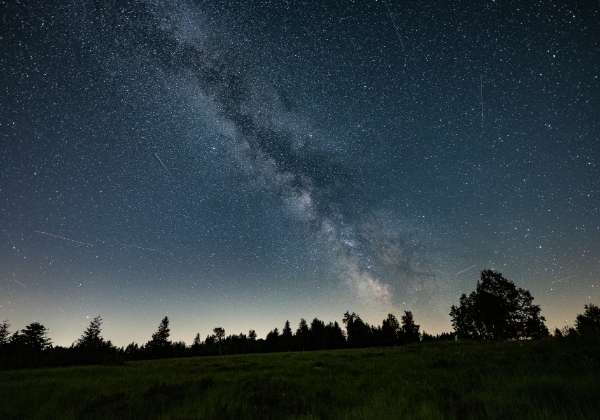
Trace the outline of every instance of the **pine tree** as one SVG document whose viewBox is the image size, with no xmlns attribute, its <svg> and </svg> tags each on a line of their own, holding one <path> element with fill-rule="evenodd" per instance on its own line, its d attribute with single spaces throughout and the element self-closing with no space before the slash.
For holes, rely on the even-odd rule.
<svg viewBox="0 0 600 420">
<path fill-rule="evenodd" d="M 170 335 L 169 320 L 166 315 L 161 321 L 156 332 L 152 334 L 151 340 L 146 343 L 143 347 L 143 351 L 146 357 L 153 358 L 163 358 L 172 357 L 174 349 L 170 340 L 169 339 Z"/>
<path fill-rule="evenodd" d="M 306 320 L 302 317 L 295 334 L 295 340 L 297 344 L 298 348 L 304 351 L 308 344 L 309 334 L 309 329 Z"/>
<path fill-rule="evenodd" d="M 75 347 L 83 348 L 97 348 L 102 347 L 105 343 L 104 339 L 101 336 L 101 328 L 102 320 L 99 314 L 91 321 L 89 326 L 84 332 L 81 338 L 76 341 Z"/>
<path fill-rule="evenodd" d="M 283 328 L 281 337 L 282 343 L 282 347 L 284 351 L 289 351 L 292 343 L 293 338 L 293 334 L 290 325 L 289 320 L 286 320 L 284 328 Z"/>
</svg>

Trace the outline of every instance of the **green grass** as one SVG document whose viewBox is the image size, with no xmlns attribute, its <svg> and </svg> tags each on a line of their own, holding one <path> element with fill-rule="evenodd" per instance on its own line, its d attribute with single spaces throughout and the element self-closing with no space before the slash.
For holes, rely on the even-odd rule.
<svg viewBox="0 0 600 420">
<path fill-rule="evenodd" d="M 0 419 L 228 419 L 493 419 L 593 419 L 600 413 L 600 352 L 598 344 L 563 340 L 547 340 L 539 342 L 508 342 L 498 343 L 446 342 L 420 343 L 405 347 L 227 356 L 133 362 L 114 367 L 96 366 L 0 372 Z"/>
</svg>

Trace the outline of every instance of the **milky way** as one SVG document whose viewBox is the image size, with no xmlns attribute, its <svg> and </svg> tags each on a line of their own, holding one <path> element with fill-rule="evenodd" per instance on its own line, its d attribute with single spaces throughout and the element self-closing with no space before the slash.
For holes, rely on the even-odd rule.
<svg viewBox="0 0 600 420">
<path fill-rule="evenodd" d="M 600 240 L 598 149 L 600 49 L 597 38 L 598 7 L 504 4 L 459 2 L 447 8 L 380 2 L 316 4 L 277 2 L 81 2 L 35 5 L 3 4 L 1 67 L 3 83 L 1 106 L 0 314 L 18 329 L 36 319 L 51 329 L 51 339 L 69 345 L 94 315 L 102 314 L 106 337 L 121 345 L 147 341 L 163 315 L 170 315 L 174 338 L 188 341 L 221 325 L 231 334 L 254 328 L 260 335 L 302 317 L 339 321 L 346 310 L 358 312 L 367 321 L 378 325 L 387 314 L 411 310 L 425 331 L 450 330 L 448 311 L 461 293 L 473 290 L 480 270 L 492 267 L 532 293 L 551 327 L 570 324 L 586 303 L 598 301 Z"/>
</svg>

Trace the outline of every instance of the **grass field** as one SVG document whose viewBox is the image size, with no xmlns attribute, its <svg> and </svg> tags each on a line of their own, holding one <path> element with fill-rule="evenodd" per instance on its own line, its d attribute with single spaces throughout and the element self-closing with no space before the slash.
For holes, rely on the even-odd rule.
<svg viewBox="0 0 600 420">
<path fill-rule="evenodd" d="M 0 418 L 5 419 L 353 419 L 597 419 L 600 412 L 600 347 L 598 342 L 550 339 L 536 342 L 477 343 L 471 342 L 426 342 L 404 347 L 226 356 L 130 362 L 123 366 L 96 366 L 0 372 Z"/>
</svg>

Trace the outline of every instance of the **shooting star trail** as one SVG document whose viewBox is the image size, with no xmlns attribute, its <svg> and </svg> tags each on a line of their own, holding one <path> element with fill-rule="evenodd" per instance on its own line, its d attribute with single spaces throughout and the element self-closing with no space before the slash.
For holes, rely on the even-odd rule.
<svg viewBox="0 0 600 420">
<path fill-rule="evenodd" d="M 558 280 L 556 280 L 550 283 L 551 284 L 557 283 L 559 282 L 563 282 L 567 280 L 578 276 L 576 275 L 571 275 L 573 276 L 569 276 Z"/>
<path fill-rule="evenodd" d="M 454 274 L 456 275 L 460 274 L 471 269 L 475 267 L 477 265 L 472 265 L 474 266 L 471 266 L 467 268 L 456 273 Z"/>
<path fill-rule="evenodd" d="M 399 40 L 403 49 L 405 56 L 405 67 L 406 65 L 406 50 L 403 42 L 398 30 L 398 28 L 396 24 L 390 9 L 386 1 L 384 0 L 384 5 L 385 3 L 386 8 L 391 19 L 395 30 L 397 34 Z"/>
<path fill-rule="evenodd" d="M 119 244 L 119 245 L 130 248 L 135 248 L 143 250 L 156 252 L 160 252 L 159 250 L 150 248 L 143 247 L 135 245 L 131 245 L 120 243 Z"/>
<path fill-rule="evenodd" d="M 60 236 L 45 232 L 41 231 L 34 230 L 35 233 L 37 233 L 45 235 L 64 240 L 76 243 L 76 244 L 88 246 L 93 246 L 93 244 L 83 242 L 68 238 Z"/>
<path fill-rule="evenodd" d="M 171 178 L 175 179 L 175 178 L 171 173 L 163 162 L 160 158 L 157 153 L 154 153 L 156 157 L 167 172 L 171 177 Z"/>
<path fill-rule="evenodd" d="M 13 281 L 26 288 L 27 288 L 27 286 L 17 280 L 13 279 Z"/>
</svg>

